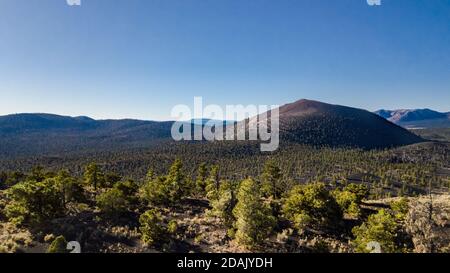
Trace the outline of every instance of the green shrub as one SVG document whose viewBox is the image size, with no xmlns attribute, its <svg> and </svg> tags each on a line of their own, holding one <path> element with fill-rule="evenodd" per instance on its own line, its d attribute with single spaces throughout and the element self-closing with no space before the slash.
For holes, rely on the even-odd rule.
<svg viewBox="0 0 450 273">
<path fill-rule="evenodd" d="M 15 224 L 28 223 L 40 223 L 47 220 L 52 219 L 58 216 L 64 215 L 64 205 L 60 185 L 56 178 L 48 178 L 40 182 L 28 180 L 17 184 L 6 190 L 6 194 L 11 201 L 9 203 L 5 208 L 5 213 L 9 220 Z"/>
<path fill-rule="evenodd" d="M 168 224 L 167 229 L 168 233 L 173 234 L 171 235 L 175 235 L 177 233 L 178 229 L 178 224 L 176 220 L 171 220 Z"/>
<path fill-rule="evenodd" d="M 50 245 L 47 250 L 47 253 L 69 253 L 69 250 L 67 250 L 67 245 L 68 243 L 64 237 L 64 236 L 61 235 L 54 239 L 52 243 Z"/>
<path fill-rule="evenodd" d="M 377 213 L 369 216 L 368 220 L 360 226 L 353 228 L 352 232 L 355 237 L 353 244 L 356 252 L 366 253 L 371 251 L 368 248 L 369 243 L 374 242 L 379 243 L 381 247 L 381 251 L 387 253 L 397 252 L 401 250 L 396 246 L 396 239 L 398 227 L 397 223 L 392 215 L 386 210 L 382 209 Z"/>
<path fill-rule="evenodd" d="M 151 204 L 158 205 L 174 205 L 179 203 L 190 191 L 191 184 L 185 176 L 182 168 L 182 164 L 181 160 L 177 159 L 170 168 L 169 172 L 167 176 L 153 177 L 148 177 L 147 175 L 147 180 L 140 190 L 140 194 L 141 198 Z"/>
<path fill-rule="evenodd" d="M 25 180 L 26 179 L 26 175 L 20 172 L 14 171 L 16 172 L 7 173 L 7 176 L 4 187 L 5 186 L 7 188 L 15 185 Z"/>
<path fill-rule="evenodd" d="M 137 199 L 136 198 L 136 193 L 138 192 L 139 188 L 139 186 L 132 180 L 125 180 L 127 181 L 116 182 L 113 187 L 113 188 L 118 190 L 122 192 L 123 194 L 127 199 L 130 203 L 134 203 Z"/>
<path fill-rule="evenodd" d="M 342 190 L 337 189 L 332 192 L 332 194 L 343 212 L 353 217 L 358 218 L 361 216 L 361 209 L 360 207 L 362 200 L 364 197 L 362 188 L 358 187 L 361 185 L 350 184 Z"/>
<path fill-rule="evenodd" d="M 139 220 L 140 226 L 141 238 L 144 243 L 148 245 L 154 245 L 159 242 L 164 241 L 165 231 L 162 224 L 163 222 L 162 218 L 160 214 L 157 210 L 153 209 L 147 211 L 140 216 Z M 173 229 L 173 223 L 172 226 Z"/>
<path fill-rule="evenodd" d="M 401 198 L 401 199 L 394 201 L 390 204 L 392 210 L 393 210 L 395 217 L 398 221 L 403 222 L 406 218 L 407 214 L 409 210 L 409 202 L 408 198 Z"/>
<path fill-rule="evenodd" d="M 149 180 L 140 188 L 139 192 L 140 198 L 152 205 L 165 205 L 170 203 L 168 190 L 165 184 L 166 178 L 161 176 L 160 177 L 156 177 Z"/>
<path fill-rule="evenodd" d="M 344 188 L 344 191 L 350 192 L 356 195 L 356 203 L 359 204 L 365 199 L 369 196 L 369 190 L 367 186 L 363 184 L 357 184 L 351 183 Z"/>
<path fill-rule="evenodd" d="M 332 227 L 338 225 L 342 218 L 342 212 L 336 201 L 327 189 L 323 183 L 312 183 L 314 184 L 298 185 L 293 188 L 289 194 L 283 206 L 283 211 L 286 218 L 292 221 L 297 229 L 301 230 L 308 226 L 323 227 Z"/>
<path fill-rule="evenodd" d="M 129 204 L 128 200 L 124 193 L 120 190 L 116 188 L 112 188 L 101 194 L 96 198 L 97 204 L 101 211 L 106 214 L 110 216 L 118 216 L 124 213 L 128 210 Z"/>
</svg>

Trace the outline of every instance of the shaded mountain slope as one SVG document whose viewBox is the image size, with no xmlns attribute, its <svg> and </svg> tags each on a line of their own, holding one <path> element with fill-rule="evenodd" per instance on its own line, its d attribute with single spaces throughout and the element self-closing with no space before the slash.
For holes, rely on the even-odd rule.
<svg viewBox="0 0 450 273">
<path fill-rule="evenodd" d="M 345 146 L 350 147 L 355 147 L 367 149 L 380 148 L 385 148 L 413 144 L 423 141 L 420 137 L 368 111 L 339 105 L 333 105 L 316 101 L 308 100 L 299 100 L 299 101 L 279 107 L 280 119 L 280 136 L 282 140 L 321 146 L 341 147 Z M 255 119 L 250 119 L 250 122 L 255 122 Z"/>
</svg>

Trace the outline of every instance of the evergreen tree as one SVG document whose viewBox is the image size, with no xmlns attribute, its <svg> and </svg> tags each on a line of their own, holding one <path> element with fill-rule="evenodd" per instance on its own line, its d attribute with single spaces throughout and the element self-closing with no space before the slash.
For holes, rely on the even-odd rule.
<svg viewBox="0 0 450 273">
<path fill-rule="evenodd" d="M 208 170 L 207 165 L 206 163 L 201 163 L 198 168 L 197 172 L 196 181 L 196 188 L 199 193 L 203 196 L 205 195 L 206 185 L 207 174 Z"/>
<path fill-rule="evenodd" d="M 343 212 L 355 218 L 359 218 L 361 214 L 361 210 L 360 206 L 362 202 L 362 200 L 368 197 L 369 193 L 367 186 L 360 184 L 352 184 L 354 183 L 346 185 L 343 190 L 335 189 L 332 194 L 341 208 Z"/>
<path fill-rule="evenodd" d="M 168 189 L 166 186 L 166 176 L 159 176 L 152 179 L 148 181 L 140 188 L 139 193 L 140 197 L 144 200 L 150 204 L 155 205 L 170 205 L 170 201 Z"/>
<path fill-rule="evenodd" d="M 363 253 L 370 252 L 369 243 L 375 242 L 381 245 L 381 251 L 386 253 L 399 252 L 400 248 L 396 244 L 396 239 L 398 227 L 394 217 L 386 210 L 382 209 L 377 213 L 369 216 L 368 220 L 360 226 L 354 227 L 352 231 L 355 237 L 353 243 L 356 252 L 361 252 Z"/>
<path fill-rule="evenodd" d="M 206 181 L 206 189 L 205 187 L 207 197 L 210 202 L 217 200 L 218 200 L 219 196 L 220 187 L 219 174 L 219 168 L 217 165 L 212 167 L 208 178 Z"/>
<path fill-rule="evenodd" d="M 152 173 L 151 176 L 147 175 L 146 179 L 150 179 L 140 188 L 140 195 L 143 199 L 152 204 L 157 205 L 173 205 L 179 203 L 180 200 L 189 193 L 190 189 L 188 180 L 184 174 L 181 160 L 177 159 L 170 168 L 169 172 L 166 176 L 162 176 L 151 178 L 149 178 L 154 176 Z"/>
<path fill-rule="evenodd" d="M 6 183 L 6 187 L 10 187 L 15 185 L 25 180 L 26 176 L 26 175 L 21 172 L 15 171 L 13 172 L 12 172 L 7 175 L 7 179 L 5 185 Z"/>
<path fill-rule="evenodd" d="M 42 182 L 46 177 L 45 171 L 43 167 L 41 166 L 36 166 L 34 167 L 33 167 L 31 172 L 28 177 L 28 180 L 40 182 Z"/>
<path fill-rule="evenodd" d="M 233 214 L 233 211 L 235 207 L 237 202 L 235 184 L 229 181 L 225 181 L 221 183 L 219 193 L 219 198 L 211 202 L 211 206 L 212 208 L 211 212 L 214 216 L 218 217 L 222 220 L 225 227 L 229 229 L 233 228 L 234 222 L 235 222 L 235 218 Z"/>
<path fill-rule="evenodd" d="M 147 211 L 141 215 L 139 219 L 141 236 L 143 242 L 148 245 L 153 245 L 164 240 L 164 234 L 166 233 L 164 228 L 162 224 L 163 222 L 161 214 L 157 210 L 153 209 Z M 173 225 L 172 228 L 173 230 Z"/>
<path fill-rule="evenodd" d="M 81 183 L 75 178 L 70 175 L 66 170 L 60 171 L 55 179 L 60 188 L 62 198 L 64 206 L 69 202 L 81 202 L 85 201 L 84 190 Z"/>
<path fill-rule="evenodd" d="M 189 191 L 188 186 L 187 180 L 184 174 L 183 169 L 182 161 L 180 159 L 176 159 L 172 166 L 170 167 L 169 172 L 165 180 L 165 185 L 167 189 L 169 200 L 171 204 L 175 204 L 179 202 L 185 195 Z"/>
<path fill-rule="evenodd" d="M 40 182 L 29 180 L 19 183 L 6 190 L 6 194 L 11 201 L 5 208 L 6 215 L 11 222 L 19 224 L 26 222 L 29 223 L 40 223 L 46 220 L 49 220 L 64 214 L 64 206 L 60 184 L 55 178 L 47 178 Z"/>
<path fill-rule="evenodd" d="M 334 227 L 339 223 L 342 218 L 342 212 L 336 201 L 323 183 L 311 183 L 313 184 L 301 185 L 297 185 L 292 189 L 283 206 L 283 211 L 285 216 L 294 223 L 297 229 L 301 230 L 309 225 L 313 226 Z"/>
<path fill-rule="evenodd" d="M 115 188 L 119 190 L 127 197 L 131 199 L 134 199 L 135 194 L 138 192 L 139 188 L 139 187 L 135 181 L 131 179 L 127 179 L 129 180 L 118 182 L 116 183 L 113 188 Z"/>
<path fill-rule="evenodd" d="M 116 217 L 121 215 L 127 211 L 129 207 L 129 201 L 126 195 L 122 191 L 117 188 L 112 188 L 101 194 L 97 196 L 96 201 L 98 206 L 102 212 L 111 217 Z"/>
<path fill-rule="evenodd" d="M 399 223 L 403 223 L 404 222 L 409 210 L 409 202 L 408 198 L 405 198 L 405 197 L 398 200 L 392 202 L 390 205 L 395 217 Z"/>
<path fill-rule="evenodd" d="M 149 168 L 147 171 L 145 179 L 145 183 L 146 182 L 152 181 L 155 177 L 155 173 L 153 169 L 154 168 Z"/>
<path fill-rule="evenodd" d="M 90 163 L 92 164 L 88 164 L 85 168 L 84 177 L 86 183 L 93 186 L 96 191 L 98 187 L 99 187 L 103 186 L 105 177 L 104 174 L 100 168 L 96 163 Z"/>
<path fill-rule="evenodd" d="M 282 179 L 281 169 L 277 166 L 273 160 L 270 160 L 266 162 L 261 178 L 262 182 L 262 191 L 265 196 L 277 199 L 281 198 L 281 196 L 284 190 L 281 184 L 281 177 Z"/>
<path fill-rule="evenodd" d="M 362 200 L 366 199 L 369 195 L 369 190 L 367 186 L 363 184 L 359 184 L 351 183 L 344 187 L 344 191 L 347 191 L 352 193 L 355 194 L 357 203 L 361 203 Z"/>
<path fill-rule="evenodd" d="M 242 181 L 238 191 L 237 198 L 238 201 L 236 206 L 233 211 L 234 216 L 236 220 L 235 226 L 236 228 L 236 239 L 238 243 L 246 247 L 252 248 L 263 242 L 270 234 L 276 223 L 276 219 L 271 214 L 271 210 L 267 205 L 263 203 L 259 186 L 253 179 L 247 179 Z"/>
</svg>

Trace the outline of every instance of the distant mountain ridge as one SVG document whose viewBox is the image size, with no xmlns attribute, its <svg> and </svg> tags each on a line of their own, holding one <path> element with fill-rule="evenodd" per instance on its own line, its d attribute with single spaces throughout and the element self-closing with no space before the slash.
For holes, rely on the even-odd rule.
<svg viewBox="0 0 450 273">
<path fill-rule="evenodd" d="M 382 109 L 375 112 L 375 113 L 388 120 L 394 123 L 407 128 L 450 128 L 450 112 L 445 113 L 436 111 L 429 109 L 408 109 L 390 110 L 386 110 Z"/>
<path fill-rule="evenodd" d="M 56 154 L 84 150 L 109 149 L 129 147 L 140 147 L 152 144 L 158 140 L 170 138 L 171 129 L 173 122 L 166 122 L 146 121 L 129 119 L 115 120 L 96 120 L 86 117 L 72 117 L 49 114 L 17 114 L 13 115 L 0 116 L 0 155 L 9 156 L 15 155 Z"/>
<path fill-rule="evenodd" d="M 0 116 L 0 156 L 33 155 L 69 153 L 76 151 L 88 151 L 139 148 L 157 145 L 163 141 L 172 141 L 171 132 L 173 121 L 147 121 L 130 119 L 112 120 L 95 120 L 85 116 L 75 117 L 62 116 L 50 114 L 16 114 L 14 115 Z M 365 110 L 308 100 L 302 100 L 280 107 L 280 130 L 281 144 L 291 142 L 317 146 L 342 147 L 351 147 L 368 149 L 379 148 L 386 148 L 411 144 L 423 141 L 420 137 L 376 115 Z M 191 124 L 195 126 L 204 126 L 206 120 L 192 120 Z M 246 121 L 254 123 L 255 117 Z M 234 126 L 228 123 L 223 122 L 229 126 Z"/>
<path fill-rule="evenodd" d="M 235 123 L 235 121 L 229 120 L 220 120 L 204 118 L 202 119 L 191 119 L 191 123 L 194 125 L 206 125 L 208 123 L 212 124 L 213 123 L 221 123 L 221 122 L 225 125 L 231 124 Z"/>
</svg>

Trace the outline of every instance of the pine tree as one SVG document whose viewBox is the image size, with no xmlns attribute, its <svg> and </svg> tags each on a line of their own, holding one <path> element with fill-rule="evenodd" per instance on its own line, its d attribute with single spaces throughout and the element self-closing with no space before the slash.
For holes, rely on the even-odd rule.
<svg viewBox="0 0 450 273">
<path fill-rule="evenodd" d="M 396 244 L 396 238 L 398 229 L 398 225 L 394 218 L 387 210 L 382 209 L 377 213 L 369 216 L 368 220 L 360 226 L 354 227 L 352 231 L 355 237 L 353 243 L 356 252 L 370 252 L 369 243 L 374 242 L 378 243 L 381 247 L 381 251 L 386 253 L 397 252 L 401 250 Z"/>
<path fill-rule="evenodd" d="M 186 177 L 183 172 L 183 165 L 181 159 L 176 159 L 172 166 L 171 166 L 168 174 L 165 180 L 165 185 L 167 188 L 168 195 L 170 203 L 173 204 L 178 203 L 185 195 L 189 191 L 187 182 Z"/>
<path fill-rule="evenodd" d="M 281 169 L 277 166 L 273 160 L 270 160 L 266 162 L 261 178 L 262 182 L 262 191 L 265 196 L 277 199 L 281 198 L 283 192 L 283 188 L 281 184 L 281 177 L 282 179 Z"/>
<path fill-rule="evenodd" d="M 217 200 L 218 200 L 219 196 L 220 187 L 219 174 L 219 168 L 217 165 L 212 167 L 208 178 L 206 181 L 206 189 L 205 187 L 207 199 L 211 202 Z"/>
<path fill-rule="evenodd" d="M 237 198 L 238 201 L 236 206 L 233 211 L 236 221 L 235 225 L 236 231 L 236 239 L 239 244 L 249 248 L 253 248 L 263 242 L 270 234 L 277 220 L 271 214 L 271 210 L 267 205 L 263 203 L 259 186 L 253 179 L 247 179 L 242 181 L 238 191 Z"/>
<path fill-rule="evenodd" d="M 166 176 L 158 176 L 160 177 L 155 177 L 149 180 L 140 188 L 139 193 L 140 197 L 147 202 L 152 205 L 170 205 L 170 201 L 168 189 L 166 186 Z"/>
<path fill-rule="evenodd" d="M 301 230 L 309 225 L 319 227 L 333 227 L 337 225 L 342 218 L 342 213 L 341 209 L 334 198 L 326 188 L 325 184 L 321 183 L 311 183 L 313 184 L 302 185 L 298 185 L 293 188 L 289 194 L 283 206 L 283 211 L 285 216 L 294 223 L 297 229 Z"/>
<path fill-rule="evenodd" d="M 219 194 L 219 198 L 217 200 L 213 200 L 211 203 L 212 211 L 211 209 L 211 214 L 221 219 L 225 227 L 229 229 L 233 228 L 235 220 L 233 213 L 235 207 L 237 202 L 235 184 L 227 180 L 222 182 L 220 186 Z"/>
<path fill-rule="evenodd" d="M 184 173 L 182 162 L 179 158 L 172 165 L 167 175 L 163 176 L 155 177 L 152 171 L 149 171 L 146 177 L 146 183 L 142 186 L 140 190 L 140 194 L 141 198 L 154 205 L 174 205 L 178 203 L 184 197 L 190 192 L 190 184 Z"/>
<path fill-rule="evenodd" d="M 21 182 L 6 190 L 6 195 L 11 201 L 5 208 L 6 215 L 10 221 L 17 224 L 25 223 L 38 223 L 55 218 L 55 217 L 64 215 L 64 207 L 61 188 L 56 178 L 47 178 L 40 182 L 28 180 Z"/>
<path fill-rule="evenodd" d="M 360 184 L 352 184 L 354 183 L 346 185 L 343 190 L 336 189 L 332 193 L 333 196 L 340 207 L 341 207 L 342 211 L 351 216 L 357 218 L 359 218 L 361 214 L 361 210 L 360 206 L 362 202 L 362 200 L 368 197 L 369 193 L 367 186 Z"/>
<path fill-rule="evenodd" d="M 92 164 L 88 164 L 85 168 L 84 177 L 86 183 L 93 186 L 96 191 L 98 187 L 99 187 L 103 186 L 104 182 L 104 174 L 96 163 L 90 163 Z"/>
<path fill-rule="evenodd" d="M 116 217 L 121 215 L 127 211 L 129 207 L 129 201 L 127 197 L 122 191 L 117 188 L 112 188 L 101 194 L 96 198 L 97 205 L 103 213 L 104 213 L 108 216 L 112 217 Z"/>
<path fill-rule="evenodd" d="M 141 215 L 139 219 L 141 236 L 143 242 L 148 245 L 153 245 L 159 242 L 164 240 L 165 229 L 162 224 L 162 216 L 157 210 L 153 209 L 147 211 Z"/>
<path fill-rule="evenodd" d="M 63 201 L 64 206 L 66 206 L 68 202 L 81 202 L 85 201 L 84 189 L 80 181 L 70 175 L 67 170 L 63 170 L 58 173 L 55 179 L 60 188 L 61 194 Z"/>
<path fill-rule="evenodd" d="M 200 195 L 204 196 L 205 192 L 207 175 L 208 168 L 206 163 L 201 163 L 198 168 L 197 172 L 196 181 L 196 188 Z"/>
</svg>

